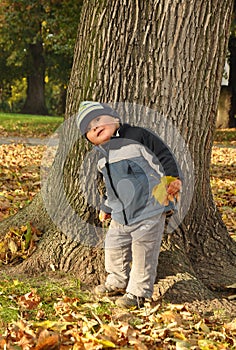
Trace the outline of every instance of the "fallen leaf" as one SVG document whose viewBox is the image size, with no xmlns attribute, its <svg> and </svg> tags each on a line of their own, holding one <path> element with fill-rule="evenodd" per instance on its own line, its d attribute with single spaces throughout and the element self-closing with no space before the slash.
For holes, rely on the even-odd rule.
<svg viewBox="0 0 236 350">
<path fill-rule="evenodd" d="M 24 295 L 19 297 L 18 300 L 18 304 L 25 309 L 30 310 L 36 309 L 38 306 L 41 300 L 40 296 L 35 293 L 35 291 L 32 291 Z"/>
<path fill-rule="evenodd" d="M 9 240 L 8 245 L 9 249 L 13 255 L 14 254 L 16 253 L 18 249 L 17 245 L 14 240 L 10 239 L 12 240 Z"/>
<path fill-rule="evenodd" d="M 99 339 L 93 336 L 89 333 L 86 333 L 86 338 L 93 341 L 93 342 L 103 345 L 103 347 L 111 348 L 115 348 L 118 346 L 112 342 L 108 340 L 103 339 Z"/>
<path fill-rule="evenodd" d="M 38 341 L 36 345 L 35 350 L 55 350 L 60 349 L 60 339 L 58 334 L 50 334 L 47 330 L 43 330 L 40 334 Z"/>
</svg>

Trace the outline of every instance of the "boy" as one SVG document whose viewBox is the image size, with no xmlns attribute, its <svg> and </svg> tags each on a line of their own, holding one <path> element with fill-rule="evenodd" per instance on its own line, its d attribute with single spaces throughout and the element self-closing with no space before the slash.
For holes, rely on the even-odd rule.
<svg viewBox="0 0 236 350">
<path fill-rule="evenodd" d="M 105 284 L 101 284 L 95 288 L 95 293 L 101 296 L 106 295 L 110 296 L 125 294 L 115 301 L 118 306 L 126 308 L 143 306 L 146 298 L 151 298 L 156 275 L 156 271 L 162 236 L 164 228 L 166 213 L 175 210 L 175 201 L 181 188 L 180 171 L 174 156 L 162 140 L 146 129 L 123 124 L 117 112 L 104 103 L 85 101 L 80 104 L 77 120 L 81 132 L 100 152 L 101 156 L 98 162 L 98 169 L 103 175 L 106 188 L 106 200 L 100 211 L 99 218 L 104 221 L 111 216 L 112 219 L 105 240 L 105 267 L 108 274 Z M 155 189 L 167 176 L 169 185 L 164 185 L 167 194 L 161 199 L 155 195 Z"/>
</svg>

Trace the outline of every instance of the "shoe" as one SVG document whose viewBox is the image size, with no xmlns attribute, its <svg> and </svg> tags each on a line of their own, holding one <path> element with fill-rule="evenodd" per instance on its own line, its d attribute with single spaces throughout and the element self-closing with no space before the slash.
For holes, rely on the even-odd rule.
<svg viewBox="0 0 236 350">
<path fill-rule="evenodd" d="M 95 287 L 94 292 L 96 295 L 103 296 L 113 296 L 120 295 L 125 293 L 125 289 L 121 288 L 119 288 L 104 284 L 102 284 Z"/>
<path fill-rule="evenodd" d="M 125 295 L 120 298 L 116 300 L 115 304 L 120 307 L 125 308 L 140 308 L 144 306 L 145 298 L 143 297 L 138 297 L 130 293 L 126 293 Z"/>
</svg>

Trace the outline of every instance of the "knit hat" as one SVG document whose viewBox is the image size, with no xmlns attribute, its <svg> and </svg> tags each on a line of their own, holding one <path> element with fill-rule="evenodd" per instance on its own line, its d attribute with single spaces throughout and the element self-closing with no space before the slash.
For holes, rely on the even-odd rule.
<svg viewBox="0 0 236 350">
<path fill-rule="evenodd" d="M 95 118 L 102 115 L 107 115 L 111 116 L 120 120 L 120 118 L 117 112 L 111 108 L 108 104 L 90 101 L 85 101 L 80 104 L 78 113 L 76 117 L 77 123 L 82 135 L 86 133 L 89 123 Z"/>
</svg>

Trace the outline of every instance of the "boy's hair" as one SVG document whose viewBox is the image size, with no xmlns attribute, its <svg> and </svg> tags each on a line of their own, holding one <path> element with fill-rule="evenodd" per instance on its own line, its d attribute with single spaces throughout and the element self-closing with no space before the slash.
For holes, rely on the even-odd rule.
<svg viewBox="0 0 236 350">
<path fill-rule="evenodd" d="M 108 105 L 108 104 L 90 101 L 85 101 L 80 104 L 78 113 L 76 117 L 77 124 L 80 130 L 82 135 L 86 134 L 89 123 L 95 118 L 102 115 L 107 115 L 111 116 L 120 120 L 120 117 L 117 112 Z"/>
</svg>

